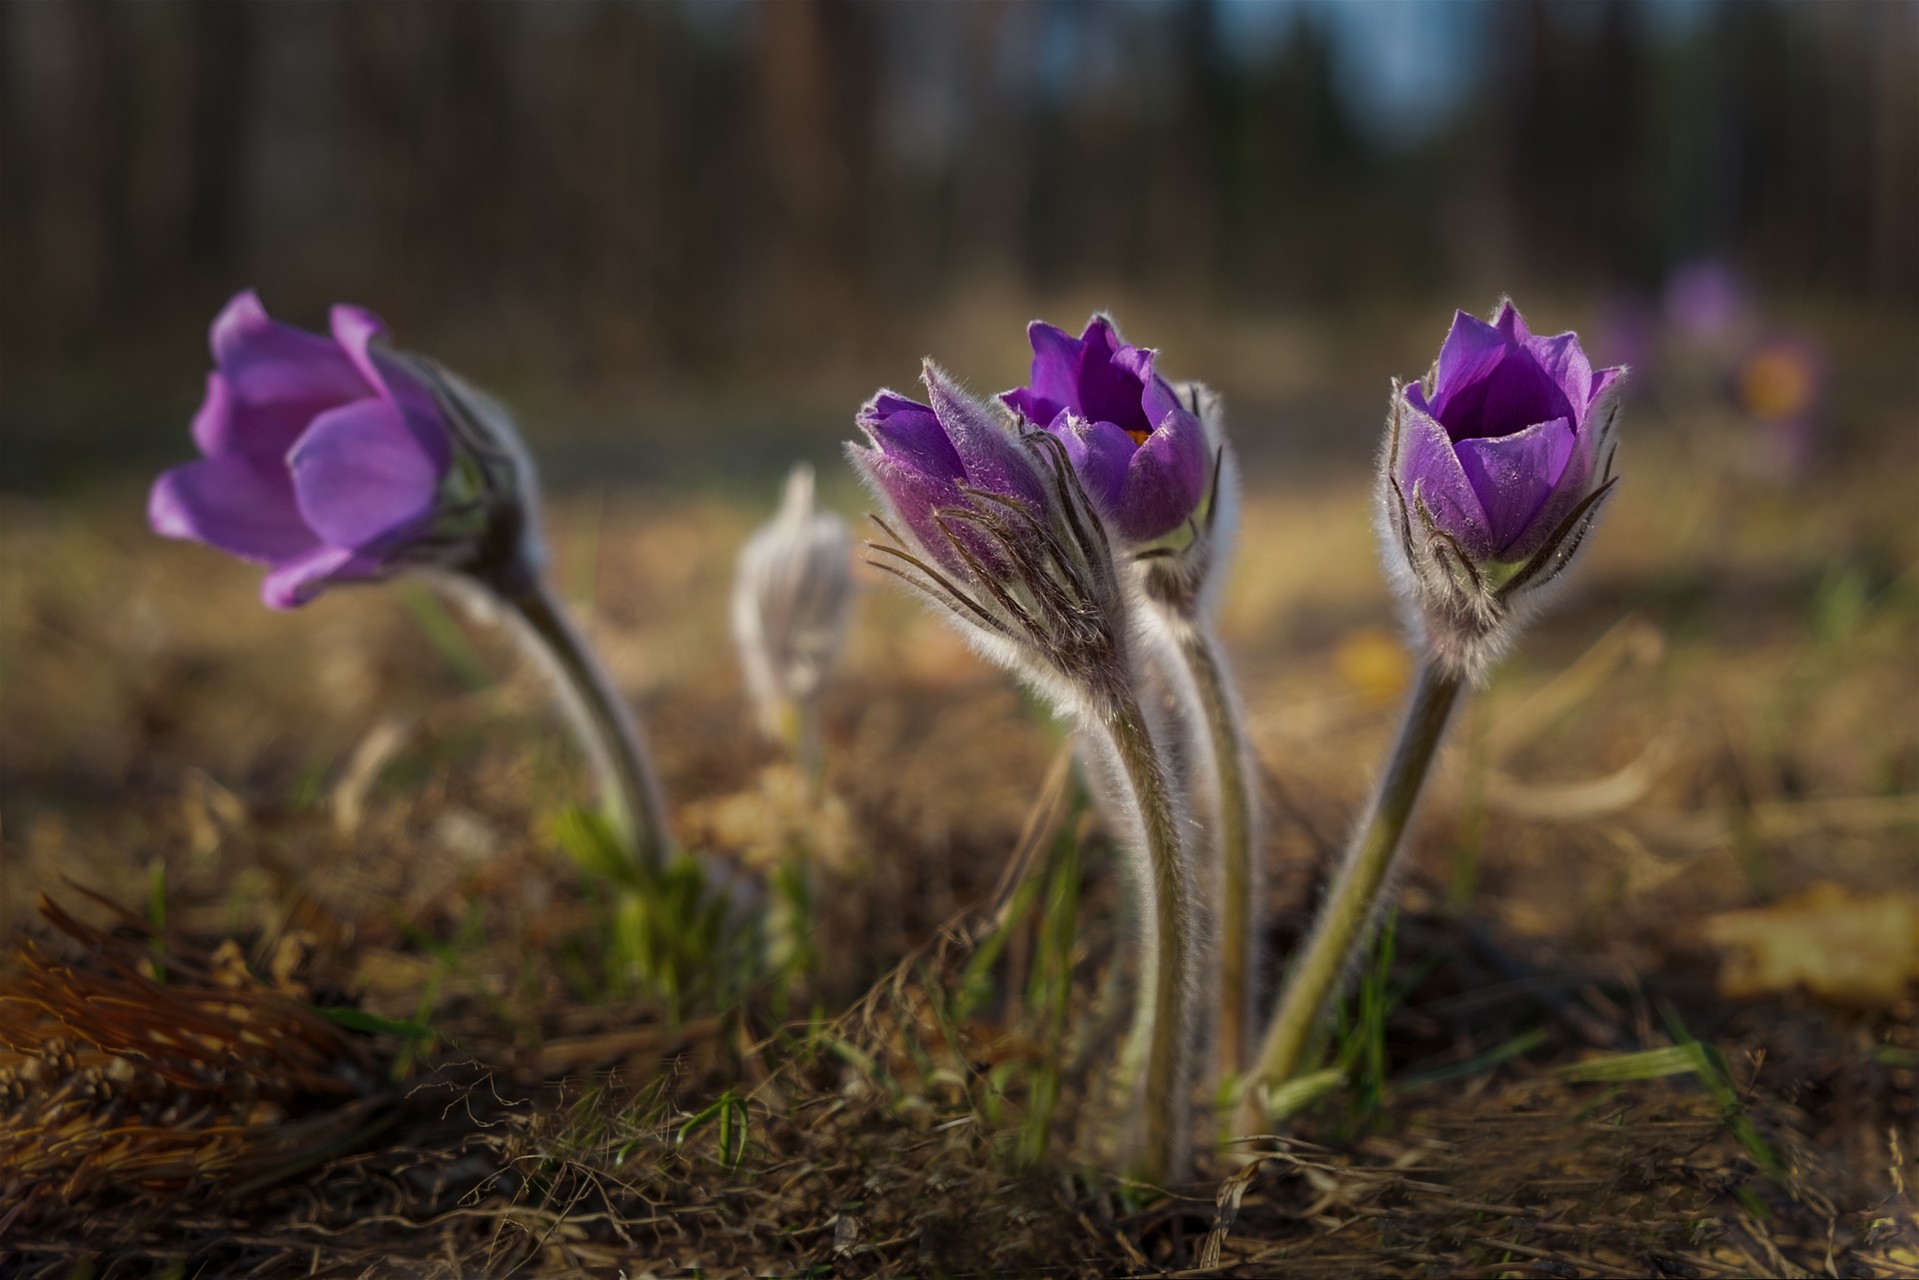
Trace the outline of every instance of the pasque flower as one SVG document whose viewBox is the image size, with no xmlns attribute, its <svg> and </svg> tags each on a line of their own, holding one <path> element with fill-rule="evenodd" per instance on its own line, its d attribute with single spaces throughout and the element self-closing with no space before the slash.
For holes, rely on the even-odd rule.
<svg viewBox="0 0 1919 1280">
<path fill-rule="evenodd" d="M 431 360 L 386 348 L 381 320 L 356 306 L 334 306 L 327 337 L 271 320 L 253 291 L 236 295 L 215 319 L 209 336 L 215 365 L 192 431 L 203 457 L 163 473 L 149 495 L 149 521 L 163 535 L 194 540 L 269 567 L 262 598 L 275 609 L 302 605 L 331 584 L 384 578 L 403 570 L 423 571 L 482 616 L 499 621 L 547 675 L 597 775 L 608 822 L 643 873 L 658 874 L 671 848 L 664 805 L 638 726 L 544 577 L 534 473 L 510 419 L 500 406 Z"/>
<path fill-rule="evenodd" d="M 525 503 L 524 463 L 517 442 L 499 414 L 438 367 L 379 345 L 385 326 L 370 312 L 345 304 L 332 308 L 329 337 L 312 334 L 270 319 L 256 293 L 234 296 L 212 324 L 210 342 L 215 365 L 192 431 L 203 457 L 164 473 L 152 488 L 148 515 L 155 530 L 168 536 L 195 540 L 269 567 L 261 595 L 275 609 L 301 605 L 331 583 L 379 578 L 410 564 L 525 569 L 514 561 L 535 557 Z"/>
<path fill-rule="evenodd" d="M 1611 464 L 1623 369 L 1592 370 L 1575 334 L 1534 337 L 1510 301 L 1502 302 L 1491 324 L 1458 312 L 1435 365 L 1424 382 L 1394 389 L 1378 489 L 1381 536 L 1389 573 L 1413 617 L 1422 663 L 1403 723 L 1368 813 L 1335 875 L 1310 934 L 1295 959 L 1234 1121 L 1240 1137 L 1264 1129 L 1271 1092 L 1300 1069 L 1312 1034 L 1366 936 L 1452 711 L 1467 683 L 1481 680 L 1539 598 L 1535 592 L 1559 575 L 1581 543 L 1612 484 Z"/>
<path fill-rule="evenodd" d="M 929 362 L 923 373 L 929 404 L 883 390 L 863 407 L 857 419 L 872 446 L 848 445 L 848 456 L 899 525 L 879 521 L 894 544 L 873 544 L 876 561 L 939 604 L 986 656 L 1024 677 L 1078 724 L 1093 755 L 1095 778 L 1130 856 L 1140 902 L 1142 972 L 1131 1062 L 1143 1060 L 1136 1154 L 1135 1173 L 1152 1180 L 1183 1174 L 1192 1057 L 1188 1013 L 1198 946 L 1190 865 L 1183 845 L 1187 823 L 1169 771 L 1168 729 L 1154 700 L 1142 696 L 1158 635 L 1145 623 L 1137 578 L 1120 559 L 1105 522 L 1112 509 L 1090 494 L 1069 457 L 1071 445 L 1052 433 L 1004 421 Z"/>
<path fill-rule="evenodd" d="M 1155 370 L 1155 352 L 1125 343 L 1109 316 L 1095 314 L 1079 339 L 1047 323 L 1034 321 L 1027 332 L 1034 353 L 1029 384 L 1003 394 L 1001 399 L 1028 421 L 1059 438 L 1089 495 L 1125 540 L 1145 543 L 1174 532 L 1197 512 L 1206 493 L 1210 459 L 1205 431 L 1197 414 Z"/>
<path fill-rule="evenodd" d="M 1441 660 L 1478 679 L 1510 639 L 1514 611 L 1565 567 L 1612 486 L 1613 430 L 1618 414 L 1622 368 L 1593 370 L 1574 333 L 1535 337 L 1510 301 L 1504 301 L 1490 324 L 1460 311 L 1426 380 L 1395 388 L 1379 493 L 1389 564 L 1416 611 L 1426 640 Z"/>
<path fill-rule="evenodd" d="M 1029 383 L 1000 397 L 1025 420 L 1057 437 L 1118 540 L 1132 550 L 1149 617 L 1162 629 L 1177 660 L 1158 672 L 1186 743 L 1185 755 L 1217 875 L 1218 1011 L 1215 1041 L 1221 1070 L 1231 1073 L 1241 1065 L 1256 960 L 1258 808 L 1250 781 L 1252 764 L 1236 690 L 1210 617 L 1235 534 L 1237 497 L 1219 397 L 1198 383 L 1171 384 L 1156 371 L 1156 352 L 1126 343 L 1109 315 L 1095 314 L 1079 338 L 1037 320 L 1027 330 L 1033 354 Z"/>
<path fill-rule="evenodd" d="M 750 694 L 759 711 L 763 729 L 771 737 L 785 742 L 797 758 L 810 764 L 818 746 L 814 706 L 842 639 L 852 599 L 852 540 L 843 520 L 814 506 L 814 470 L 803 463 L 789 472 L 779 512 L 748 539 L 740 554 L 732 601 L 733 630 Z"/>
</svg>

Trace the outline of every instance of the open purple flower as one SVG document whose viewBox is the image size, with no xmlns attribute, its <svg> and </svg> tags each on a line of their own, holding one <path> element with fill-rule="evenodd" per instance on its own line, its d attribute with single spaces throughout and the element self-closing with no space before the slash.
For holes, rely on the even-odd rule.
<svg viewBox="0 0 1919 1280">
<path fill-rule="evenodd" d="M 1094 315 L 1080 339 L 1046 323 L 1034 321 L 1027 332 L 1034 352 L 1029 385 L 1002 394 L 1002 402 L 1061 441 L 1087 492 L 1127 541 L 1148 542 L 1173 532 L 1195 514 L 1207 490 L 1209 451 L 1203 424 L 1154 370 L 1155 352 L 1125 343 L 1108 316 Z"/>
<path fill-rule="evenodd" d="M 426 380 L 426 368 L 373 346 L 385 327 L 377 317 L 355 306 L 335 305 L 330 316 L 331 337 L 318 336 L 272 320 L 254 292 L 234 296 L 210 327 L 214 368 L 192 430 L 203 457 L 162 474 L 148 501 L 151 525 L 165 536 L 195 540 L 270 567 L 261 595 L 272 608 L 290 608 L 306 602 L 330 583 L 383 577 L 424 544 L 447 535 L 445 494 L 461 445 Z"/>
<path fill-rule="evenodd" d="M 1577 548 L 1611 484 L 1612 430 L 1617 417 L 1623 367 L 1594 371 L 1573 332 L 1543 338 L 1531 334 L 1516 308 L 1506 300 L 1491 324 L 1460 312 L 1427 379 L 1395 390 L 1380 494 L 1395 565 L 1406 571 L 1425 619 L 1428 639 L 1480 673 L 1503 642 L 1495 637 L 1519 597 L 1555 578 Z"/>
<path fill-rule="evenodd" d="M 1531 556 L 1589 491 L 1615 404 L 1612 392 L 1623 371 L 1618 368 L 1593 371 L 1574 333 L 1535 338 L 1512 303 L 1505 302 L 1491 325 L 1459 311 L 1428 382 L 1404 387 L 1396 479 L 1408 502 L 1430 514 L 1431 523 L 1476 564 L 1517 565 Z"/>
</svg>

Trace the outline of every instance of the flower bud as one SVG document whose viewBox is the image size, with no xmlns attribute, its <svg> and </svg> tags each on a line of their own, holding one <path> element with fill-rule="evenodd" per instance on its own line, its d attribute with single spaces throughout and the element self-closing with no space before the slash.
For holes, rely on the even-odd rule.
<svg viewBox="0 0 1919 1280">
<path fill-rule="evenodd" d="M 149 499 L 149 522 L 162 535 L 198 541 L 269 568 L 261 594 L 271 608 L 295 608 L 333 583 L 383 578 L 404 567 L 440 567 L 500 581 L 530 576 L 541 556 L 533 532 L 531 471 L 504 411 L 433 363 L 375 345 L 385 325 L 369 312 L 345 304 L 332 308 L 329 338 L 273 321 L 250 290 L 233 298 L 212 324 L 210 342 L 215 365 L 192 431 L 203 458 L 166 471 L 155 483 Z"/>
<path fill-rule="evenodd" d="M 767 735 L 799 748 L 807 730 L 805 709 L 817 695 L 841 644 L 852 599 L 851 538 L 843 520 L 814 506 L 814 473 L 803 463 L 789 473 L 779 513 L 751 536 L 740 553 L 732 603 L 732 624 L 749 690 Z"/>
<path fill-rule="evenodd" d="M 1535 338 L 1508 300 L 1490 325 L 1460 311 L 1430 374 L 1421 383 L 1395 385 L 1378 492 L 1387 562 L 1436 659 L 1456 674 L 1479 679 L 1506 644 L 1534 593 L 1557 577 L 1577 550 L 1614 482 L 1611 472 L 1622 368 L 1593 371 L 1574 333 Z"/>
<path fill-rule="evenodd" d="M 876 447 L 847 446 L 848 457 L 900 524 L 898 528 L 879 522 L 900 546 L 874 545 L 879 564 L 946 606 L 995 659 L 1050 687 L 1068 702 L 1099 701 L 1129 675 L 1122 652 L 1127 609 L 1111 543 L 1058 438 L 1040 430 L 1015 432 L 928 361 L 923 376 L 931 404 L 924 405 L 884 390 L 864 406 L 857 420 Z"/>
<path fill-rule="evenodd" d="M 1034 353 L 1028 385 L 1003 394 L 1000 399 L 1029 422 L 1060 439 L 1088 495 L 1125 541 L 1146 544 L 1176 531 L 1197 513 L 1207 492 L 1209 452 L 1205 429 L 1196 413 L 1154 369 L 1155 352 L 1126 344 L 1109 317 L 1095 314 L 1080 339 L 1046 323 L 1034 321 L 1027 332 Z"/>
</svg>

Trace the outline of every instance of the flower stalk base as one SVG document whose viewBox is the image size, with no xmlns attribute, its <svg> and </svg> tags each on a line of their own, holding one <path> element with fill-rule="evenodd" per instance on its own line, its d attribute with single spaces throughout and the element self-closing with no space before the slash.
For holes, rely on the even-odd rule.
<svg viewBox="0 0 1919 1280">
<path fill-rule="evenodd" d="M 536 578 L 516 588 L 500 592 L 500 599 L 519 626 L 525 649 L 551 678 L 569 720 L 595 774 L 606 819 L 636 860 L 636 870 L 656 878 L 664 867 L 669 845 L 663 798 L 636 721 L 547 583 Z"/>
<path fill-rule="evenodd" d="M 1463 682 L 1459 674 L 1429 662 L 1422 668 L 1398 742 L 1369 817 L 1349 853 L 1288 982 L 1237 1110 L 1233 1129 L 1235 1137 L 1248 1137 L 1266 1131 L 1268 1119 L 1263 1101 L 1263 1090 L 1282 1085 L 1298 1071 L 1310 1038 L 1364 936 Z"/>
<path fill-rule="evenodd" d="M 1135 1020 L 1135 1035 L 1145 1035 L 1144 1128 L 1132 1172 L 1143 1181 L 1159 1183 L 1184 1174 L 1188 1128 L 1190 1040 L 1187 1012 L 1197 944 L 1190 874 L 1181 844 L 1175 799 L 1137 703 L 1127 698 L 1102 723 L 1137 808 L 1148 865 L 1140 887 L 1151 909 L 1145 913 L 1141 1000 L 1150 1003 L 1150 1017 Z M 1124 1055 L 1127 1061 L 1138 1061 L 1136 1045 Z"/>
</svg>

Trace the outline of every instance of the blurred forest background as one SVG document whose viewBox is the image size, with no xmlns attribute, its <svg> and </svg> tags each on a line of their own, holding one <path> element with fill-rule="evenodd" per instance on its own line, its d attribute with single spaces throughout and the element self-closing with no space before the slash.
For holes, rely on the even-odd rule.
<svg viewBox="0 0 1919 1280">
<path fill-rule="evenodd" d="M 206 323 L 236 289 L 256 286 L 276 316 L 320 328 L 327 303 L 350 298 L 385 315 L 399 344 L 435 353 L 516 403 L 556 479 L 758 480 L 798 454 L 826 458 L 875 384 L 910 384 L 928 351 L 987 389 L 1019 380 L 1030 314 L 1073 326 L 1094 306 L 1114 307 L 1134 338 L 1167 349 L 1170 372 L 1220 384 L 1253 460 L 1324 446 L 1349 461 L 1371 453 L 1388 376 L 1421 371 L 1456 305 L 1480 311 L 1511 291 L 1544 328 L 1581 326 L 1599 359 L 1644 361 L 1647 329 L 1672 318 L 1674 280 L 1718 285 L 1810 334 L 1843 433 L 1847 395 L 1892 399 L 1909 371 L 1919 267 L 1919 5 L 1887 3 L 1193 0 L 883 3 L 860 0 L 708 0 L 704 3 L 9 3 L 0 6 L 1 489 L 42 496 L 181 457 L 201 387 Z"/>
</svg>

